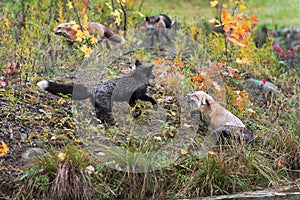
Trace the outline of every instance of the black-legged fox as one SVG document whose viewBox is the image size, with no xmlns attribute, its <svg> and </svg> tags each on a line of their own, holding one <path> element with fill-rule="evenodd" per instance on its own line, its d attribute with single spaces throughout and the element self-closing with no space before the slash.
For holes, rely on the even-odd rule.
<svg viewBox="0 0 300 200">
<path fill-rule="evenodd" d="M 146 94 L 150 76 L 152 75 L 152 71 L 153 65 L 148 67 L 143 65 L 137 60 L 135 64 L 136 64 L 136 68 L 134 72 L 129 75 L 120 78 L 114 79 L 108 81 L 92 87 L 88 87 L 81 84 L 62 84 L 44 80 L 37 83 L 40 88 L 45 90 L 55 95 L 72 95 L 73 100 L 79 100 L 90 99 L 92 104 L 95 108 L 97 118 L 103 123 L 108 125 L 112 125 L 115 123 L 113 118 L 111 114 L 113 101 L 127 101 L 131 107 L 135 106 L 138 99 L 145 101 L 151 102 L 155 111 L 158 108 L 156 100 Z M 141 113 L 140 112 L 134 117 L 138 117 Z"/>
</svg>

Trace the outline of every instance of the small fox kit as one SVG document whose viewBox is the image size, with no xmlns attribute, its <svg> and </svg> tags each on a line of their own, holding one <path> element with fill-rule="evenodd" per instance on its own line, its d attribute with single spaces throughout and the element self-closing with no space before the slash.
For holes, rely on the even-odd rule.
<svg viewBox="0 0 300 200">
<path fill-rule="evenodd" d="M 248 143 L 253 139 L 253 135 L 251 130 L 246 128 L 243 122 L 229 111 L 227 110 L 218 103 L 209 95 L 203 91 L 195 91 L 197 92 L 187 94 L 188 100 L 190 102 L 194 102 L 202 114 L 208 119 L 210 126 L 213 130 L 220 130 L 226 136 L 232 136 L 238 139 L 244 140 Z"/>
<path fill-rule="evenodd" d="M 172 25 L 172 21 L 171 20 L 167 15 L 163 14 L 159 14 L 158 16 L 146 16 L 145 20 L 145 24 L 147 31 L 147 33 L 150 37 L 150 45 L 153 46 L 154 44 L 154 37 L 156 37 L 161 44 L 161 35 L 163 35 L 168 41 L 169 42 L 171 41 L 167 33 L 167 30 L 165 29 L 170 29 Z"/>
<path fill-rule="evenodd" d="M 73 100 L 79 100 L 90 99 L 91 103 L 95 108 L 97 118 L 103 123 L 109 125 L 113 125 L 115 122 L 111 115 L 113 103 L 113 101 L 127 101 L 131 107 L 135 106 L 138 99 L 145 101 L 151 102 L 155 111 L 157 108 L 157 102 L 151 97 L 146 94 L 150 76 L 152 75 L 152 71 L 153 65 L 148 67 L 144 66 L 137 60 L 135 64 L 136 64 L 136 68 L 134 72 L 126 76 L 119 78 L 110 80 L 102 83 L 96 86 L 90 87 L 85 86 L 81 84 L 62 84 L 44 80 L 37 83 L 40 88 L 49 92 L 55 95 L 72 95 Z M 139 112 L 134 115 L 137 117 L 141 114 L 140 110 Z"/>
<path fill-rule="evenodd" d="M 98 41 L 102 41 L 106 39 L 110 40 L 110 41 L 123 44 L 125 43 L 125 39 L 121 36 L 112 31 L 111 29 L 104 25 L 99 23 L 94 22 L 90 22 L 88 25 L 87 31 L 92 35 L 97 35 L 97 37 Z M 61 35 L 69 39 L 73 42 L 75 41 L 77 37 L 76 34 L 79 29 L 80 31 L 80 26 L 74 26 L 74 24 L 66 22 L 66 23 L 59 24 L 55 30 L 54 29 L 54 34 Z M 110 50 L 110 46 L 107 42 L 107 44 Z"/>
</svg>

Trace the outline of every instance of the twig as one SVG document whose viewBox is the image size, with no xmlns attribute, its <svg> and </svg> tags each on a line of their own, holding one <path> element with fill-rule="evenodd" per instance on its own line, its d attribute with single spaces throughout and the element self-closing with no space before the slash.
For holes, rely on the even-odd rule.
<svg viewBox="0 0 300 200">
<path fill-rule="evenodd" d="M 142 0 L 139 6 L 138 11 L 140 12 L 143 5 L 144 4 L 144 0 Z"/>
<path fill-rule="evenodd" d="M 232 16 L 234 16 L 236 10 L 240 2 L 240 0 L 238 0 L 236 3 L 235 7 L 233 9 Z"/>
<path fill-rule="evenodd" d="M 80 26 L 81 31 L 83 31 L 83 30 L 80 18 L 78 10 L 75 6 L 74 0 L 72 0 L 73 8 L 74 12 L 75 11 L 79 26 Z"/>
<path fill-rule="evenodd" d="M 127 16 L 126 9 L 120 1 L 120 5 L 124 16 L 124 26 L 123 30 L 125 31 L 124 34 L 126 33 L 127 27 Z"/>
<path fill-rule="evenodd" d="M 227 62 L 229 61 L 228 54 L 228 43 L 226 33 L 224 30 L 223 34 L 225 45 L 225 54 Z M 222 0 L 220 7 L 220 14 L 219 16 L 221 25 L 223 24 L 222 19 L 222 13 L 224 0 Z"/>
<path fill-rule="evenodd" d="M 111 0 L 111 1 L 113 12 L 115 11 L 115 5 L 113 0 Z"/>
</svg>

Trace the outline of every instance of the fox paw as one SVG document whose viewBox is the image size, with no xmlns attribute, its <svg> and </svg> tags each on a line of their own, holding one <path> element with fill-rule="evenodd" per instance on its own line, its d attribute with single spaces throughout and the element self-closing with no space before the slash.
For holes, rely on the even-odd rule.
<svg viewBox="0 0 300 200">
<path fill-rule="evenodd" d="M 140 116 L 142 112 L 141 110 L 136 110 L 133 115 L 134 118 L 136 118 Z"/>
</svg>

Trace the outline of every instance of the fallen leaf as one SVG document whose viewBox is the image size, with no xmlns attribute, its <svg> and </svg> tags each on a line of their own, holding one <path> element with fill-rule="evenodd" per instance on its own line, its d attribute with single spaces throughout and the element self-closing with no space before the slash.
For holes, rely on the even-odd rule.
<svg viewBox="0 0 300 200">
<path fill-rule="evenodd" d="M 0 80 L 0 84 L 4 87 L 8 85 L 8 82 L 1 79 Z"/>
<path fill-rule="evenodd" d="M 64 161 L 66 157 L 66 154 L 61 152 L 59 152 L 58 157 L 60 161 Z"/>
<path fill-rule="evenodd" d="M 2 144 L 0 146 L 0 156 L 4 156 L 6 153 L 7 155 L 7 153 L 9 149 L 4 141 L 2 141 Z"/>
<path fill-rule="evenodd" d="M 85 171 L 87 174 L 91 174 L 95 173 L 95 168 L 91 165 L 90 165 L 86 167 Z"/>
<path fill-rule="evenodd" d="M 283 159 L 279 159 L 277 163 L 279 167 L 284 167 L 284 160 Z"/>
<path fill-rule="evenodd" d="M 184 149 L 179 150 L 181 151 L 181 155 L 187 155 L 189 153 L 188 150 Z"/>
<path fill-rule="evenodd" d="M 57 103 L 59 104 L 57 105 L 62 105 L 67 101 L 65 99 L 61 98 L 60 98 Z"/>
<path fill-rule="evenodd" d="M 75 139 L 74 142 L 76 143 L 80 143 L 83 142 L 79 139 Z"/>
</svg>

